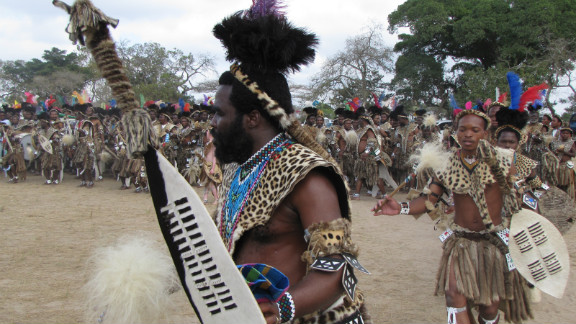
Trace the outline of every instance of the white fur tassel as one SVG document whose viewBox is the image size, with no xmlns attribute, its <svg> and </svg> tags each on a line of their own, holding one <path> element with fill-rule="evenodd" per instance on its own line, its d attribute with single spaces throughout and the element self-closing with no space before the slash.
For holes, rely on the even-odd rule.
<svg viewBox="0 0 576 324">
<path fill-rule="evenodd" d="M 88 322 L 93 323 L 156 323 L 165 322 L 166 316 L 169 312 L 170 306 L 169 294 L 179 288 L 179 281 L 171 258 L 167 252 L 159 248 L 158 244 L 151 239 L 141 235 L 137 237 L 123 238 L 117 245 L 99 249 L 91 259 L 90 266 L 94 271 L 84 290 L 87 294 Z"/>
<path fill-rule="evenodd" d="M 324 132 L 322 131 L 320 131 L 317 133 L 316 140 L 319 143 L 323 143 L 325 142 L 327 138 Z"/>
<path fill-rule="evenodd" d="M 349 131 L 345 131 L 345 137 L 347 144 L 348 142 L 351 147 L 356 147 L 359 141 L 358 135 L 357 135 L 356 131 L 352 130 Z"/>
<path fill-rule="evenodd" d="M 448 166 L 451 153 L 443 149 L 442 143 L 426 143 L 421 150 L 410 156 L 410 161 L 417 164 L 416 171 L 417 173 L 427 168 L 431 168 L 437 172 L 444 170 Z"/>
<path fill-rule="evenodd" d="M 25 148 L 28 155 L 29 156 L 34 156 L 34 149 L 30 146 L 26 146 L 26 148 Z"/>
<path fill-rule="evenodd" d="M 545 135 L 547 136 L 543 136 L 543 140 L 547 147 L 554 139 L 554 137 L 550 135 Z"/>
<path fill-rule="evenodd" d="M 71 146 L 73 145 L 75 141 L 74 136 L 70 135 L 71 134 L 67 134 L 63 136 L 62 140 L 63 144 L 67 146 Z"/>
<path fill-rule="evenodd" d="M 113 159 L 113 157 L 110 153 L 106 151 L 102 151 L 102 153 L 100 155 L 100 160 L 105 163 L 107 163 Z"/>
<path fill-rule="evenodd" d="M 436 126 L 437 119 L 435 115 L 434 114 L 430 114 L 426 116 L 423 121 L 423 125 L 427 127 L 432 127 Z"/>
</svg>

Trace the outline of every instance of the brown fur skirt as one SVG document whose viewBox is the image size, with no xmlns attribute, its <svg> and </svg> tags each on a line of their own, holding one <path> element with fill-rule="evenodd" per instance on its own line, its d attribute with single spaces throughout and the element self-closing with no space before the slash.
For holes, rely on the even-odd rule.
<svg viewBox="0 0 576 324">
<path fill-rule="evenodd" d="M 355 159 L 353 154 L 347 152 L 343 154 L 342 159 L 342 169 L 345 175 L 349 176 L 354 174 Z"/>
<path fill-rule="evenodd" d="M 448 289 L 450 268 L 453 263 L 458 291 L 468 299 L 469 304 L 480 305 L 489 305 L 496 301 L 500 301 L 499 307 L 505 314 L 505 321 L 519 323 L 532 317 L 531 309 L 528 298 L 528 288 L 527 283 L 517 270 L 509 271 L 505 254 L 508 249 L 495 233 L 456 232 L 444 242 L 444 250 L 437 276 L 437 282 L 435 295 L 443 294 Z"/>
<path fill-rule="evenodd" d="M 377 162 L 368 157 L 364 160 L 360 159 L 356 160 L 354 167 L 354 173 L 357 179 L 365 179 L 367 187 L 370 188 L 375 184 L 378 178 L 378 174 L 379 172 Z"/>
<path fill-rule="evenodd" d="M 566 163 L 560 163 L 557 173 L 558 175 L 558 180 L 557 184 L 561 186 L 573 185 L 574 181 L 574 170 L 570 168 L 567 167 Z"/>
</svg>

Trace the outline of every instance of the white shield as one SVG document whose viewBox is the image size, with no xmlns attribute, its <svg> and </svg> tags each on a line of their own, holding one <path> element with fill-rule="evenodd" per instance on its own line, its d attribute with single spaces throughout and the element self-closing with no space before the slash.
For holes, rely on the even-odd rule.
<svg viewBox="0 0 576 324">
<path fill-rule="evenodd" d="M 569 277 L 570 267 L 570 261 L 568 251 L 565 243 L 561 234 L 555 226 L 548 220 L 544 217 L 528 209 L 521 209 L 519 212 L 513 215 L 510 230 L 509 250 L 516 268 L 526 280 L 544 292 L 557 298 L 562 298 Z"/>
</svg>

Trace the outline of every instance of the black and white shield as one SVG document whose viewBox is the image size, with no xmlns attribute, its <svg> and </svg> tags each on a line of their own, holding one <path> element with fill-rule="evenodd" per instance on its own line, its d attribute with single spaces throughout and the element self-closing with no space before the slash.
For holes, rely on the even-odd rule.
<svg viewBox="0 0 576 324">
<path fill-rule="evenodd" d="M 265 323 L 259 307 L 244 279 L 230 256 L 221 239 L 217 229 L 201 200 L 187 182 L 165 158 L 151 147 L 145 155 L 145 160 L 151 194 L 161 229 L 184 289 L 197 315 L 202 323 L 216 324 L 241 323 Z"/>
</svg>

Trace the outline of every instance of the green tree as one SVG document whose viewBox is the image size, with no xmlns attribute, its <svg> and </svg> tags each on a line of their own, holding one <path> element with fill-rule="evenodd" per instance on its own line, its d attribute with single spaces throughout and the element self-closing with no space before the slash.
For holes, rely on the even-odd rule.
<svg viewBox="0 0 576 324">
<path fill-rule="evenodd" d="M 214 71 L 214 65 L 213 58 L 207 55 L 184 54 L 180 49 L 169 50 L 156 43 L 147 43 L 130 45 L 126 42 L 120 42 L 117 47 L 120 57 L 123 61 L 127 74 L 137 94 L 142 94 L 149 99 L 160 99 L 174 102 L 181 98 L 190 99 L 191 91 L 194 90 L 195 79 L 200 76 L 205 76 L 209 73 Z"/>
<path fill-rule="evenodd" d="M 433 57 L 444 69 L 444 80 L 438 84 L 445 85 L 443 97 L 446 98 L 449 89 L 462 96 L 486 97 L 492 96 L 495 86 L 499 86 L 503 91 L 507 91 L 504 74 L 512 69 L 524 79 L 526 86 L 546 81 L 550 84 L 552 92 L 558 83 L 552 82 L 566 72 L 565 65 L 561 66 L 550 56 L 552 48 L 558 48 L 558 42 L 563 43 L 563 62 L 573 62 L 576 57 L 576 45 L 574 41 L 574 30 L 576 30 L 576 2 L 560 0 L 527 0 L 519 1 L 497 0 L 408 0 L 388 16 L 389 32 L 394 33 L 407 28 L 409 32 L 399 34 L 400 40 L 393 49 L 400 54 L 398 61 L 405 58 L 407 62 L 397 66 L 396 84 L 401 84 L 401 80 L 407 84 L 416 85 L 423 80 L 421 75 L 434 75 L 438 68 L 435 64 L 424 64 L 420 66 L 426 70 L 417 75 L 405 67 L 418 64 L 418 60 L 425 57 Z M 428 95 L 429 92 L 415 92 L 415 96 Z M 481 79 L 493 78 L 498 73 L 501 77 L 486 81 Z M 413 99 L 426 101 L 426 98 L 416 97 Z"/>
<path fill-rule="evenodd" d="M 347 39 L 345 49 L 329 59 L 322 67 L 321 71 L 311 79 L 312 97 L 332 103 L 339 103 L 347 101 L 355 97 L 359 97 L 364 102 L 372 100 L 371 92 L 381 93 L 386 86 L 384 80 L 384 73 L 392 71 L 392 49 L 385 46 L 380 26 L 371 26 L 366 33 Z"/>
<path fill-rule="evenodd" d="M 64 50 L 53 48 L 49 50 L 45 50 L 42 59 L 35 58 L 28 61 L 19 60 L 13 61 L 4 61 L 0 66 L 0 82 L 3 86 L 3 91 L 2 95 L 6 97 L 11 101 L 21 99 L 25 91 L 29 91 L 42 97 L 50 95 L 69 95 L 71 91 L 82 89 L 86 83 L 93 75 L 93 71 L 89 68 L 82 65 L 82 56 L 77 53 L 68 53 Z"/>
<path fill-rule="evenodd" d="M 442 64 L 432 56 L 415 53 L 409 53 L 398 58 L 395 65 L 395 69 L 396 73 L 390 84 L 395 90 L 397 97 L 411 99 L 413 105 L 421 104 L 428 105 L 436 105 L 448 86 L 444 80 L 444 72 Z"/>
</svg>

